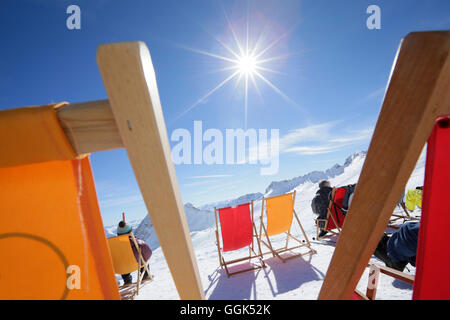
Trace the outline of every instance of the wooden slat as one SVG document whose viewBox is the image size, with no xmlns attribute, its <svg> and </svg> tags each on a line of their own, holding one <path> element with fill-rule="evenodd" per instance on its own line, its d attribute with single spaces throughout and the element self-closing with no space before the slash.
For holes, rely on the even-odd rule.
<svg viewBox="0 0 450 320">
<path fill-rule="evenodd" d="M 174 168 L 171 157 L 170 148 L 162 111 L 154 72 L 149 52 L 145 44 L 141 42 L 126 42 L 98 46 L 97 61 L 122 140 L 128 154 L 152 222 L 165 257 L 181 299 L 204 299 L 204 294 L 195 257 Z"/>
<path fill-rule="evenodd" d="M 414 275 L 407 274 L 403 272 L 384 266 L 381 266 L 380 264 L 379 268 L 381 273 L 382 273 L 410 284 L 413 285 L 415 277 Z"/>
<path fill-rule="evenodd" d="M 78 155 L 114 149 L 124 147 L 117 128 L 111 108 L 108 100 L 99 100 L 89 102 L 70 104 L 58 110 L 58 117 L 62 127 L 71 143 L 73 148 Z"/>
<path fill-rule="evenodd" d="M 352 205 L 347 215 L 345 223 L 319 295 L 319 299 L 349 299 L 355 288 L 388 223 L 390 217 L 414 168 L 421 151 L 431 132 L 434 122 L 438 115 L 449 113 L 450 109 L 450 31 L 435 32 L 411 33 L 403 40 L 389 86 L 355 193 Z"/>
</svg>

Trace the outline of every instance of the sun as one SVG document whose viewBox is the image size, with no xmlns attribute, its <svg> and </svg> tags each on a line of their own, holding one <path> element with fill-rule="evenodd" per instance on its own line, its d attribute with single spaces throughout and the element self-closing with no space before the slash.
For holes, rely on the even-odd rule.
<svg viewBox="0 0 450 320">
<path fill-rule="evenodd" d="M 258 62 L 256 56 L 245 55 L 240 57 L 239 58 L 236 63 L 237 64 L 237 68 L 242 74 L 249 75 L 255 74 L 257 70 L 257 66 Z"/>
<path fill-rule="evenodd" d="M 231 73 L 228 76 L 191 105 L 186 108 L 177 116 L 171 122 L 175 122 L 191 110 L 202 104 L 213 94 L 233 80 L 236 80 L 235 88 L 242 83 L 244 87 L 244 128 L 247 128 L 249 91 L 250 87 L 254 88 L 255 92 L 259 95 L 261 101 L 264 101 L 261 91 L 257 82 L 264 84 L 274 91 L 286 101 L 304 111 L 296 102 L 291 99 L 280 89 L 265 76 L 265 73 L 272 73 L 282 75 L 284 73 L 271 69 L 268 65 L 269 62 L 286 59 L 290 54 L 275 56 L 271 52 L 273 48 L 293 30 L 287 31 L 278 35 L 269 42 L 265 43 L 269 36 L 265 33 L 268 29 L 266 26 L 260 33 L 258 37 L 253 39 L 250 35 L 248 17 L 246 25 L 246 35 L 240 39 L 226 13 L 224 12 L 232 37 L 228 41 L 224 42 L 217 37 L 213 36 L 227 53 L 223 55 L 198 49 L 181 46 L 185 49 L 194 52 L 226 62 L 228 65 L 216 71 L 227 71 Z"/>
</svg>

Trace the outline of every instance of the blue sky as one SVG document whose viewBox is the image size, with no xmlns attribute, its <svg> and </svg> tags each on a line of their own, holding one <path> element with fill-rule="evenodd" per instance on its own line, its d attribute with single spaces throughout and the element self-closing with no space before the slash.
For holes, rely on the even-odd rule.
<svg viewBox="0 0 450 320">
<path fill-rule="evenodd" d="M 0 32 L 2 43 L 0 54 L 0 109 L 62 101 L 77 102 L 107 98 L 95 59 L 97 45 L 104 43 L 139 40 L 146 42 L 152 56 L 169 137 L 175 129 L 184 128 L 193 133 L 194 120 L 202 120 L 204 130 L 211 128 L 222 130 L 243 128 L 279 129 L 281 142 L 279 172 L 267 177 L 260 174 L 260 165 L 177 165 L 176 170 L 183 200 L 197 205 L 236 197 L 249 192 L 263 192 L 271 181 L 291 178 L 315 170 L 322 170 L 344 161 L 347 156 L 359 150 L 366 150 L 380 109 L 391 66 L 401 38 L 411 31 L 450 29 L 450 2 L 446 0 L 412 1 L 355 1 L 293 0 L 273 1 L 215 0 L 115 1 L 19 1 L 7 0 L 0 3 Z M 92 163 L 104 224 L 116 223 L 124 210 L 129 220 L 142 218 L 147 213 L 124 149 L 92 154 Z M 266 80 L 256 77 L 257 89 L 251 82 L 248 88 L 247 122 L 245 120 L 245 81 L 233 79 L 204 99 L 205 95 L 232 74 L 233 70 L 220 70 L 230 66 L 230 62 L 210 55 L 232 57 L 226 47 L 238 53 L 232 30 L 241 44 L 246 43 L 247 25 L 250 49 L 258 42 L 258 49 L 268 48 L 260 58 L 268 61 L 260 65 L 272 71 L 259 70 Z M 67 30 L 66 25 L 66 7 L 76 3 L 81 9 L 81 30 Z M 367 7 L 376 3 L 381 9 L 381 30 L 370 30 L 366 27 Z"/>
</svg>

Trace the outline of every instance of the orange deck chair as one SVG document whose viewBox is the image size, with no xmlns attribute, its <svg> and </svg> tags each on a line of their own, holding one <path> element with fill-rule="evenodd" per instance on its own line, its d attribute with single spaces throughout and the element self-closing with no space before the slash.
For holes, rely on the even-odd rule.
<svg viewBox="0 0 450 320">
<path fill-rule="evenodd" d="M 127 234 L 121 235 L 114 237 L 107 238 L 108 245 L 112 259 L 115 274 L 128 274 L 137 271 L 138 273 L 135 289 L 130 292 L 127 290 L 130 286 L 123 286 L 119 287 L 119 291 L 124 299 L 132 299 L 139 294 L 139 290 L 141 286 L 143 277 L 144 277 L 146 271 L 151 281 L 153 277 L 141 252 L 133 232 Z M 137 262 L 131 246 L 130 238 L 138 252 L 138 260 Z M 140 271 L 144 268 L 144 272 Z"/>
<path fill-rule="evenodd" d="M 216 234 L 216 241 L 218 252 L 220 266 L 225 269 L 228 276 L 266 267 L 265 263 L 262 259 L 262 254 L 260 242 L 256 241 L 257 249 L 257 254 L 255 250 L 255 237 L 257 239 L 256 227 L 254 221 L 253 200 L 251 203 L 243 204 L 233 207 L 229 207 L 218 209 L 215 208 Z M 250 261 L 255 258 L 259 260 L 259 264 L 242 270 L 230 272 L 229 266 L 246 260 Z M 247 256 L 229 261 L 225 261 L 223 254 L 225 252 L 235 251 L 247 247 L 249 251 Z M 220 240 L 218 219 L 220 222 L 220 226 L 222 238 L 222 245 Z"/>
<path fill-rule="evenodd" d="M 143 42 L 125 42 L 98 46 L 97 61 L 109 99 L 73 104 L 61 104 L 0 111 L 0 209 L 2 220 L 0 227 L 0 299 L 120 299 L 118 288 L 101 218 L 88 154 L 118 148 L 125 148 L 174 282 L 181 299 L 203 299 L 204 295 L 176 177 L 150 53 Z"/>
<path fill-rule="evenodd" d="M 263 243 L 270 251 L 263 254 L 270 254 L 277 257 L 283 261 L 308 254 L 313 254 L 317 252 L 312 249 L 308 238 L 294 209 L 295 198 L 296 190 L 294 192 L 273 197 L 267 198 L 262 198 L 262 204 L 260 224 L 259 241 Z M 285 246 L 280 248 L 274 248 L 270 239 L 270 237 L 281 234 L 285 234 L 286 236 Z M 298 238 L 291 233 L 294 217 L 304 237 L 303 241 Z M 290 255 L 286 257 L 281 256 L 281 254 L 293 250 L 303 248 L 309 249 L 305 252 L 302 252 Z M 289 247 L 289 239 L 296 241 L 299 245 Z M 265 226 L 264 217 L 268 218 Z"/>
<path fill-rule="evenodd" d="M 88 157 L 77 158 L 58 121 L 56 110 L 65 104 L 0 111 L 0 144 L 1 148 L 0 167 L 0 206 L 3 222 L 0 227 L 0 250 L 2 257 L 0 261 L 0 299 L 120 299 L 99 210 L 90 164 Z"/>
</svg>

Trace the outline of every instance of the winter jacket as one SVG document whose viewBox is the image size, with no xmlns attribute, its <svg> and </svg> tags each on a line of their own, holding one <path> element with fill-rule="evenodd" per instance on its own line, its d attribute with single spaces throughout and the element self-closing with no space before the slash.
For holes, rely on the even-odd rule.
<svg viewBox="0 0 450 320">
<path fill-rule="evenodd" d="M 313 199 L 311 205 L 313 213 L 317 214 L 319 219 L 325 219 L 327 215 L 327 210 L 329 205 L 330 199 L 330 195 L 332 191 L 332 187 L 323 187 L 316 192 L 316 196 Z"/>
<path fill-rule="evenodd" d="M 150 248 L 146 243 L 146 242 L 140 239 L 135 236 L 136 241 L 141 251 L 143 257 L 146 263 L 149 260 L 152 254 L 152 250 Z M 131 235 L 129 238 L 130 242 L 136 261 L 140 261 L 139 260 L 138 250 L 137 250 L 131 237 Z"/>
</svg>

